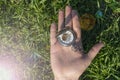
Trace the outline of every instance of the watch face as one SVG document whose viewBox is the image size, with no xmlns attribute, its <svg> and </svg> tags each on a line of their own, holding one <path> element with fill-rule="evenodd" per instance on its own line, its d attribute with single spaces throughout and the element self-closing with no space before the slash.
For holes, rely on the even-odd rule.
<svg viewBox="0 0 120 80">
<path fill-rule="evenodd" d="M 76 37 L 76 36 L 73 30 L 68 28 L 66 28 L 62 30 L 58 33 L 57 38 L 59 43 L 64 46 L 69 46 L 75 41 Z"/>
</svg>

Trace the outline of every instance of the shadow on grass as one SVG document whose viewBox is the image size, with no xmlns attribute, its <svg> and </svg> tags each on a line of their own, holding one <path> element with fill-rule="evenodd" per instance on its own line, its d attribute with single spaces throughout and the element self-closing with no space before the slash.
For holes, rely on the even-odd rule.
<svg viewBox="0 0 120 80">
<path fill-rule="evenodd" d="M 105 4 L 104 0 L 102 0 L 98 3 L 100 3 L 100 8 L 98 8 L 97 0 L 95 1 L 88 1 L 82 0 L 76 3 L 75 2 L 74 0 L 71 1 L 71 6 L 77 10 L 78 10 L 80 16 L 86 13 L 87 13 L 91 14 L 95 16 L 95 13 L 99 10 L 101 10 L 103 13 L 103 17 L 98 19 L 97 17 L 96 20 L 96 24 L 92 30 L 88 31 L 86 31 L 82 30 L 82 38 L 83 46 L 86 52 L 87 53 L 92 46 L 100 41 L 102 40 L 99 38 L 99 37 L 101 33 L 105 30 L 107 30 L 112 23 L 113 21 L 112 17 L 113 17 L 112 13 L 111 15 L 112 11 L 111 9 L 107 7 L 106 2 Z M 94 78 L 86 77 L 85 76 L 90 73 L 87 71 L 79 78 L 82 80 L 91 80 Z M 109 79 L 112 79 L 112 77 L 109 77 Z M 108 37 L 107 35 L 106 37 Z M 73 4 L 74 3 L 76 4 Z"/>
<path fill-rule="evenodd" d="M 100 4 L 100 8 L 98 8 L 97 0 L 95 1 L 87 1 L 83 0 L 81 1 L 77 2 L 79 3 L 73 4 L 72 3 L 73 2 L 75 1 L 71 1 L 71 3 L 72 6 L 74 8 L 77 10 L 78 10 L 80 16 L 86 13 L 91 14 L 92 14 L 94 17 L 96 13 L 99 9 L 100 10 L 103 12 L 103 17 L 98 19 L 97 17 L 96 20 L 96 24 L 92 30 L 88 31 L 86 31 L 82 30 L 82 38 L 83 46 L 86 52 L 87 51 L 93 46 L 93 45 L 99 41 L 99 39 L 97 42 L 97 36 L 99 36 L 101 32 L 107 29 L 110 24 L 111 26 L 112 20 L 109 16 L 111 16 L 111 11 L 112 13 L 111 9 L 107 8 L 107 10 L 105 10 L 107 6 L 106 5 L 106 4 L 103 0 L 99 2 Z"/>
</svg>

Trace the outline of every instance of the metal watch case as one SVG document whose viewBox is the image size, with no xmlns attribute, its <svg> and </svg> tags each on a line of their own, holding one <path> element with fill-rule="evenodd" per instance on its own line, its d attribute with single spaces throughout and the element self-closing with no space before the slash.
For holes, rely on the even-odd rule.
<svg viewBox="0 0 120 80">
<path fill-rule="evenodd" d="M 72 29 L 68 28 L 66 28 L 62 29 L 59 33 L 58 31 L 57 38 L 58 42 L 62 45 L 64 46 L 68 46 L 72 45 L 75 41 L 76 39 L 76 35 L 74 31 Z"/>
</svg>

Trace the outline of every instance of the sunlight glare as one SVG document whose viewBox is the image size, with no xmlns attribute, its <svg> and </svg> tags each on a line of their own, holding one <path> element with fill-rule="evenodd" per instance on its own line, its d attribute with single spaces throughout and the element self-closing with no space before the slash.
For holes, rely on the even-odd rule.
<svg viewBox="0 0 120 80">
<path fill-rule="evenodd" d="M 0 66 L 0 80 L 12 80 L 12 74 L 9 69 L 8 71 L 6 68 Z"/>
</svg>

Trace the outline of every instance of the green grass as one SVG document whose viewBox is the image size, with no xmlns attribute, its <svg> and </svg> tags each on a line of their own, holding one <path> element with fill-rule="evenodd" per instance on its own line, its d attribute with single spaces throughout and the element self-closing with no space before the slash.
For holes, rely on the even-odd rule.
<svg viewBox="0 0 120 80">
<path fill-rule="evenodd" d="M 90 31 L 83 31 L 82 29 L 82 38 L 85 51 L 87 52 L 92 46 L 94 44 L 101 40 L 105 43 L 105 46 L 100 52 L 89 67 L 84 73 L 81 77 L 80 80 L 120 80 L 120 4 L 119 0 L 66 0 L 61 1 L 55 0 L 1 0 L 0 3 L 0 51 L 0 55 L 5 54 L 10 54 L 16 56 L 16 59 L 23 65 L 24 69 L 25 70 L 21 73 L 24 73 L 23 78 L 23 80 L 53 80 L 53 75 L 51 71 L 49 59 L 50 59 L 49 54 L 49 47 L 50 49 L 49 40 L 49 34 L 50 25 L 53 21 L 57 23 L 57 16 L 59 9 L 64 9 L 66 5 L 71 5 L 74 9 L 78 10 L 78 12 L 80 16 L 86 13 L 90 13 L 94 16 L 97 11 L 100 10 L 103 12 L 103 16 L 100 18 L 96 18 L 96 24 L 94 28 Z"/>
</svg>

